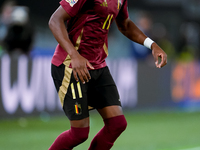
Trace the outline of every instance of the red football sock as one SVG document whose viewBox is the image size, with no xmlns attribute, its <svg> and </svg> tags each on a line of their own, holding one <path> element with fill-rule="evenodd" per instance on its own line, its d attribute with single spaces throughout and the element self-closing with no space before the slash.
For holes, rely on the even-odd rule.
<svg viewBox="0 0 200 150">
<path fill-rule="evenodd" d="M 98 133 L 94 138 L 92 141 L 90 146 L 88 150 L 110 150 L 110 149 L 113 145 L 115 141 L 124 130 L 126 129 L 127 123 L 125 118 L 124 115 L 120 115 L 122 116 L 118 116 L 111 118 L 105 119 L 104 121 L 105 125 L 104 126 Z"/>
<path fill-rule="evenodd" d="M 84 142 L 88 137 L 89 131 L 89 127 L 83 128 L 79 128 L 71 127 L 71 129 L 64 132 L 59 135 L 49 149 L 50 150 L 71 150 L 76 146 Z"/>
</svg>

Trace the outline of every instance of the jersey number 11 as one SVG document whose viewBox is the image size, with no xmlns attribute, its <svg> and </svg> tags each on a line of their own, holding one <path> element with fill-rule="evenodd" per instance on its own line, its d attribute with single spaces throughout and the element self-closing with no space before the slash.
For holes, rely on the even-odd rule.
<svg viewBox="0 0 200 150">
<path fill-rule="evenodd" d="M 102 29 L 104 29 L 108 30 L 110 26 L 112 18 L 113 18 L 113 13 L 111 16 L 110 13 L 107 17 L 107 18 L 104 23 Z M 106 24 L 108 23 L 108 25 Z M 106 26 L 107 25 L 107 28 Z"/>
</svg>

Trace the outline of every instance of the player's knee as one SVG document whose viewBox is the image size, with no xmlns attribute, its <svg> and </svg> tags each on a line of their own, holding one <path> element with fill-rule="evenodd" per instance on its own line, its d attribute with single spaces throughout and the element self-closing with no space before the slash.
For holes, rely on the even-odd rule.
<svg viewBox="0 0 200 150">
<path fill-rule="evenodd" d="M 76 138 L 77 142 L 78 140 L 80 144 L 81 143 L 87 140 L 88 139 L 89 131 L 89 127 L 83 128 L 77 128 L 71 127 L 71 133 L 75 140 Z"/>
<path fill-rule="evenodd" d="M 110 118 L 109 123 L 105 123 L 105 124 L 108 128 L 110 131 L 110 132 L 115 133 L 121 133 L 125 130 L 127 126 L 127 122 L 124 116 L 125 115 L 120 115 L 122 116 L 113 117 L 115 118 Z"/>
<path fill-rule="evenodd" d="M 81 143 L 86 141 L 88 138 L 89 132 L 87 133 L 82 134 L 84 133 L 80 133 L 77 137 L 78 139 Z"/>
<path fill-rule="evenodd" d="M 121 133 L 125 130 L 127 126 L 127 122 L 125 118 L 126 117 L 120 117 L 120 118 L 117 122 L 115 127 L 115 131 L 121 132 Z"/>
<path fill-rule="evenodd" d="M 127 125 L 127 121 L 125 119 L 120 127 L 120 129 L 122 132 L 126 129 Z"/>
</svg>

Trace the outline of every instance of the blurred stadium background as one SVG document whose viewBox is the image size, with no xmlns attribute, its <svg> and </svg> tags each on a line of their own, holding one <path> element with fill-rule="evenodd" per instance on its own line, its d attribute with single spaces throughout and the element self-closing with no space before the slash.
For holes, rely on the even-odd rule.
<svg viewBox="0 0 200 150">
<path fill-rule="evenodd" d="M 121 100 L 128 123 L 128 128 L 117 141 L 112 150 L 200 150 L 200 60 L 200 0 L 129 0 L 128 3 L 130 17 L 144 33 L 153 39 L 165 50 L 168 55 L 168 65 L 161 69 L 156 69 L 151 55 L 151 51 L 146 49 L 142 46 L 135 44 L 123 36 L 117 29 L 115 23 L 111 27 L 109 37 L 109 55 L 107 59 L 108 64 L 118 87 L 121 96 Z M 69 128 L 69 123 L 63 113 L 51 78 L 50 67 L 50 62 L 57 42 L 55 40 L 48 27 L 48 21 L 51 15 L 59 5 L 59 1 L 46 0 L 40 1 L 36 1 L 18 0 L 9 2 L 2 0 L 0 2 L 0 115 L 0 150 L 36 150 L 48 149 L 51 144 L 59 133 Z M 90 137 L 87 142 L 76 148 L 76 150 L 86 149 L 95 133 L 100 129 L 103 124 L 100 117 L 95 111 L 91 111 L 91 130 Z M 12 36 L 14 32 L 18 36 Z M 17 41 L 11 41 L 11 37 Z"/>
</svg>

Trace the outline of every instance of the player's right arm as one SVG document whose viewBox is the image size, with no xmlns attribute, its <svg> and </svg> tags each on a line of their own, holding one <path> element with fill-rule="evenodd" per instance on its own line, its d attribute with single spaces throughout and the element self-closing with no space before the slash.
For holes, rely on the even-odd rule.
<svg viewBox="0 0 200 150">
<path fill-rule="evenodd" d="M 71 19 L 70 15 L 61 7 L 63 6 L 59 6 L 57 10 L 54 12 L 49 21 L 49 27 L 53 34 L 55 38 L 63 49 L 68 53 L 71 59 L 71 63 L 73 71 L 74 78 L 78 81 L 80 79 L 82 83 L 88 82 L 90 78 L 91 78 L 87 68 L 87 66 L 92 69 L 94 69 L 87 59 L 86 59 L 80 55 L 71 42 L 68 36 L 68 33 L 66 29 L 65 22 L 70 19 Z"/>
</svg>

